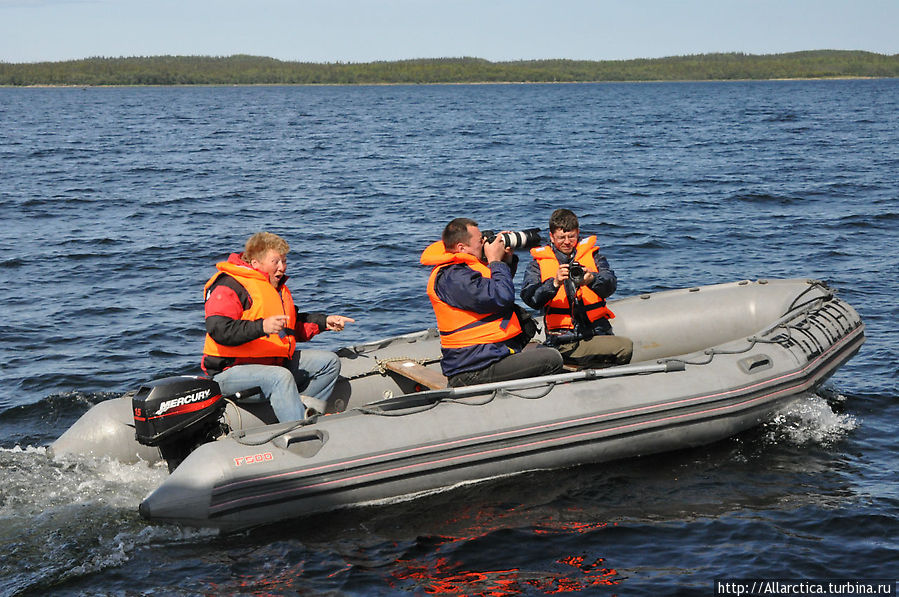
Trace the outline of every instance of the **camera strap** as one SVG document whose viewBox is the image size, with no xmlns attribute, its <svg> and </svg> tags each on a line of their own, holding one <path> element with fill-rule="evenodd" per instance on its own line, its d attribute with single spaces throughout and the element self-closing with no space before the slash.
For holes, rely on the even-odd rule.
<svg viewBox="0 0 899 597">
<path fill-rule="evenodd" d="M 587 340 L 591 339 L 594 335 L 593 326 L 588 317 L 586 308 L 581 300 L 577 295 L 577 291 L 573 283 L 569 280 L 565 280 L 563 285 L 569 305 L 570 312 L 573 324 L 573 329 L 574 335 L 580 339 Z"/>
</svg>

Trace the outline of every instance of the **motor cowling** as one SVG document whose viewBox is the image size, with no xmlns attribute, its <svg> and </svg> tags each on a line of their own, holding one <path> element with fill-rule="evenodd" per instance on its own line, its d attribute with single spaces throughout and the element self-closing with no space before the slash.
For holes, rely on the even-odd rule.
<svg viewBox="0 0 899 597">
<path fill-rule="evenodd" d="M 211 379 L 193 376 L 175 376 L 153 381 L 142 385 L 132 398 L 132 408 L 137 442 L 159 448 L 171 471 L 199 445 L 213 440 L 224 432 L 221 420 L 226 404 L 218 384 Z"/>
</svg>

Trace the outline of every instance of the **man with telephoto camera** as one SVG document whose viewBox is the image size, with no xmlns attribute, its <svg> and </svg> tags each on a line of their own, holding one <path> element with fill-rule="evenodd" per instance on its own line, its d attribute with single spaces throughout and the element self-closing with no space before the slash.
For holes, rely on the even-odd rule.
<svg viewBox="0 0 899 597">
<path fill-rule="evenodd" d="M 434 309 L 440 334 L 442 355 L 441 368 L 452 387 L 547 375 L 560 371 L 564 362 L 558 350 L 535 344 L 533 350 L 524 350 L 537 327 L 522 308 L 515 305 L 514 275 L 519 258 L 503 242 L 509 233 L 496 234 L 492 242 L 487 242 L 475 221 L 467 218 L 456 218 L 447 224 L 440 240 L 429 246 L 421 255 L 421 264 L 433 267 L 427 286 L 427 293 Z"/>
<path fill-rule="evenodd" d="M 551 244 L 530 250 L 533 260 L 526 271 L 521 296 L 526 305 L 543 312 L 546 332 L 546 344 L 557 348 L 568 363 L 583 367 L 599 367 L 627 364 L 632 356 L 633 344 L 630 339 L 613 335 L 609 320 L 615 316 L 606 305 L 605 298 L 613 294 L 617 286 L 617 278 L 605 257 L 601 255 L 594 236 L 581 240 L 578 217 L 569 209 L 557 209 L 551 215 L 549 224 Z"/>
</svg>

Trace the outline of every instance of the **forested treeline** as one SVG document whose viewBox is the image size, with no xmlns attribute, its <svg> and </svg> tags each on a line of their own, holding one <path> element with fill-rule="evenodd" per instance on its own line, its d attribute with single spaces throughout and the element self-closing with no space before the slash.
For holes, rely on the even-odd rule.
<svg viewBox="0 0 899 597">
<path fill-rule="evenodd" d="M 822 50 L 769 55 L 753 55 L 738 53 L 705 54 L 663 58 L 610 61 L 547 60 L 493 62 L 476 58 L 424 59 L 362 63 L 310 63 L 281 61 L 273 58 L 238 55 L 228 57 L 176 56 L 110 58 L 101 57 L 59 62 L 24 63 L 0 63 L 0 85 L 15 86 L 40 85 L 160 85 L 339 84 L 528 82 L 556 82 L 719 80 L 853 77 L 899 77 L 899 57 L 859 51 Z"/>
</svg>

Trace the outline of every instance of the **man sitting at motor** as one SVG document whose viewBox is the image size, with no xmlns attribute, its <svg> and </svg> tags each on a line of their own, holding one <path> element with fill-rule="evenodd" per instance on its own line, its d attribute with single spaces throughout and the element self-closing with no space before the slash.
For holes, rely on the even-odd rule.
<svg viewBox="0 0 899 597">
<path fill-rule="evenodd" d="M 323 413 L 340 372 L 340 361 L 333 352 L 318 350 L 296 350 L 296 342 L 308 340 L 324 330 L 340 331 L 354 319 L 337 315 L 298 312 L 286 283 L 286 257 L 290 245 L 282 238 L 269 232 L 259 232 L 248 238 L 243 253 L 232 253 L 228 260 L 215 264 L 218 270 L 205 285 L 206 337 L 202 362 L 202 369 L 218 383 L 223 393 L 228 394 L 259 386 L 280 422 L 304 419 L 308 409 Z"/>
</svg>

